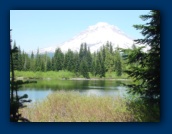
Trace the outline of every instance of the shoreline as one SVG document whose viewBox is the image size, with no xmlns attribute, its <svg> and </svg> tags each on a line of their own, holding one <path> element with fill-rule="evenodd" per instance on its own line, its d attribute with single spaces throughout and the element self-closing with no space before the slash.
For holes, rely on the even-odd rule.
<svg viewBox="0 0 172 134">
<path fill-rule="evenodd" d="M 79 80 L 77 81 L 82 80 L 115 80 L 128 81 L 132 79 L 124 78 L 67 78 L 69 79 L 64 78 L 60 78 L 57 80 Z M 49 77 L 45 78 L 32 78 L 20 77 L 16 77 L 16 80 L 54 80 L 51 78 L 47 78 Z"/>
<path fill-rule="evenodd" d="M 71 78 L 67 80 L 131 80 L 126 78 L 120 78 L 122 79 L 116 78 L 117 79 L 113 78 L 88 78 L 90 79 L 84 78 Z"/>
<path fill-rule="evenodd" d="M 15 71 L 15 80 L 126 80 L 124 81 L 128 80 L 132 80 L 130 77 L 129 79 L 127 74 L 123 74 L 122 76 L 116 76 L 116 73 L 112 72 L 111 74 L 107 72 L 105 76 L 107 77 L 105 77 L 100 78 L 99 76 L 93 76 L 92 74 L 88 75 L 91 77 L 89 78 L 84 78 L 83 76 L 79 75 L 79 76 L 73 73 L 74 72 L 62 71 L 56 72 L 54 71 L 42 72 L 22 71 Z"/>
</svg>

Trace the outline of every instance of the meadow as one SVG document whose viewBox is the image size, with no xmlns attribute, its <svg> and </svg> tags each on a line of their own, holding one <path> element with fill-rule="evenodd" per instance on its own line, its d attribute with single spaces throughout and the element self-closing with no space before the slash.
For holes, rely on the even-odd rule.
<svg viewBox="0 0 172 134">
<path fill-rule="evenodd" d="M 51 94 L 45 99 L 43 101 L 39 101 L 32 104 L 28 105 L 28 107 L 21 109 L 20 112 L 22 116 L 28 119 L 32 122 L 156 122 L 160 121 L 159 116 L 160 113 L 156 106 L 155 107 L 151 107 L 144 104 L 142 100 L 136 97 L 125 97 L 123 98 L 119 97 L 101 96 L 103 97 L 93 96 L 95 95 L 89 96 L 81 95 L 78 93 L 74 91 L 58 91 L 58 92 Z"/>
<path fill-rule="evenodd" d="M 34 71 L 15 71 L 15 76 L 16 78 L 21 77 L 25 79 L 64 79 L 79 78 L 85 78 L 81 75 L 79 75 L 69 71 L 63 70 L 59 71 L 48 71 L 44 72 L 38 71 L 32 72 Z M 105 79 L 103 78 L 108 79 L 127 79 L 128 77 L 128 75 L 124 73 L 120 76 L 117 76 L 115 72 L 106 72 L 105 77 L 102 78 Z M 95 78 L 100 79 L 99 75 L 95 76 L 93 76 L 90 72 L 89 74 L 90 78 Z M 11 77 L 11 72 L 10 75 Z"/>
</svg>

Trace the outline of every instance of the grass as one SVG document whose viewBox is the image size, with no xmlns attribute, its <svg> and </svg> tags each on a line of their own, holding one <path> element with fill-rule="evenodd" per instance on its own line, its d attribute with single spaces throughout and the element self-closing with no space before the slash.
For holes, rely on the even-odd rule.
<svg viewBox="0 0 172 134">
<path fill-rule="evenodd" d="M 21 112 L 22 116 L 28 119 L 32 122 L 130 122 L 155 121 L 160 121 L 155 119 L 157 118 L 151 116 L 152 115 L 147 108 L 139 103 L 136 105 L 134 101 L 129 101 L 123 98 L 117 97 L 116 98 L 107 96 L 106 97 L 90 96 L 81 95 L 77 92 L 71 91 L 65 92 L 67 91 L 59 91 L 50 95 L 44 100 L 40 102 L 37 102 L 23 109 L 21 109 Z"/>
<path fill-rule="evenodd" d="M 83 78 L 83 76 L 82 75 L 78 75 L 77 73 L 77 75 L 73 72 L 71 72 L 62 70 L 60 71 L 50 71 L 44 72 L 36 71 L 38 72 L 26 71 L 15 71 L 15 76 L 17 77 L 21 77 L 25 79 L 29 79 L 27 78 L 32 79 L 63 79 L 78 78 Z M 128 75 L 127 77 L 127 74 L 122 74 L 122 76 L 117 76 L 115 72 L 110 72 L 112 73 L 107 72 L 105 75 L 105 79 L 127 79 Z M 90 72 L 89 74 L 90 78 L 99 78 L 99 76 L 93 76 Z M 10 75 L 11 77 L 11 72 Z"/>
<path fill-rule="evenodd" d="M 42 72 L 38 71 L 37 72 L 27 71 L 15 71 L 15 75 L 16 77 L 20 77 L 32 79 L 48 79 L 46 78 L 55 79 L 67 79 L 75 77 L 75 74 L 73 72 L 65 71 L 61 70 L 63 71 L 57 71 L 59 72 L 53 71 Z"/>
</svg>

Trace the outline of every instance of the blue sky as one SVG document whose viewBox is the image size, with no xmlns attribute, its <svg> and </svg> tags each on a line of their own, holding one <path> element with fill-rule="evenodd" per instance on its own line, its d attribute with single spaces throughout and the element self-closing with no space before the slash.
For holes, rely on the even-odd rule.
<svg viewBox="0 0 172 134">
<path fill-rule="evenodd" d="M 125 33 L 131 37 L 136 39 L 142 37 L 139 31 L 133 28 L 133 24 L 144 24 L 146 23 L 139 18 L 140 15 L 148 14 L 150 10 L 10 10 L 10 29 L 13 29 L 12 34 L 12 39 L 16 41 L 17 45 L 23 50 L 27 52 L 33 50 L 37 50 L 38 48 L 42 48 L 60 44 L 67 40 L 68 40 L 75 36 L 90 26 L 95 24 L 99 22 L 106 22 L 112 25 L 114 25 L 121 29 Z"/>
</svg>

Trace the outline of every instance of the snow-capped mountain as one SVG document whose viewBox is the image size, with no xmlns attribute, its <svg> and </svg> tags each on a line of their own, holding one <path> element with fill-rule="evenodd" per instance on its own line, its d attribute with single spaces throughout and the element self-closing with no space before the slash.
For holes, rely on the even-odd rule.
<svg viewBox="0 0 172 134">
<path fill-rule="evenodd" d="M 102 45 L 105 44 L 106 44 L 107 41 L 111 42 L 114 48 L 118 46 L 122 48 L 131 48 L 131 47 L 133 44 L 133 39 L 129 37 L 124 33 L 117 27 L 104 22 L 100 22 L 95 25 L 91 26 L 90 25 L 87 29 L 71 39 L 59 45 L 51 47 L 40 49 L 40 50 L 41 53 L 46 52 L 55 52 L 55 49 L 59 47 L 64 52 L 65 52 L 69 49 L 71 49 L 73 51 L 79 51 L 81 43 L 88 43 L 86 44 L 90 47 L 90 51 L 93 52 L 99 50 Z"/>
</svg>

